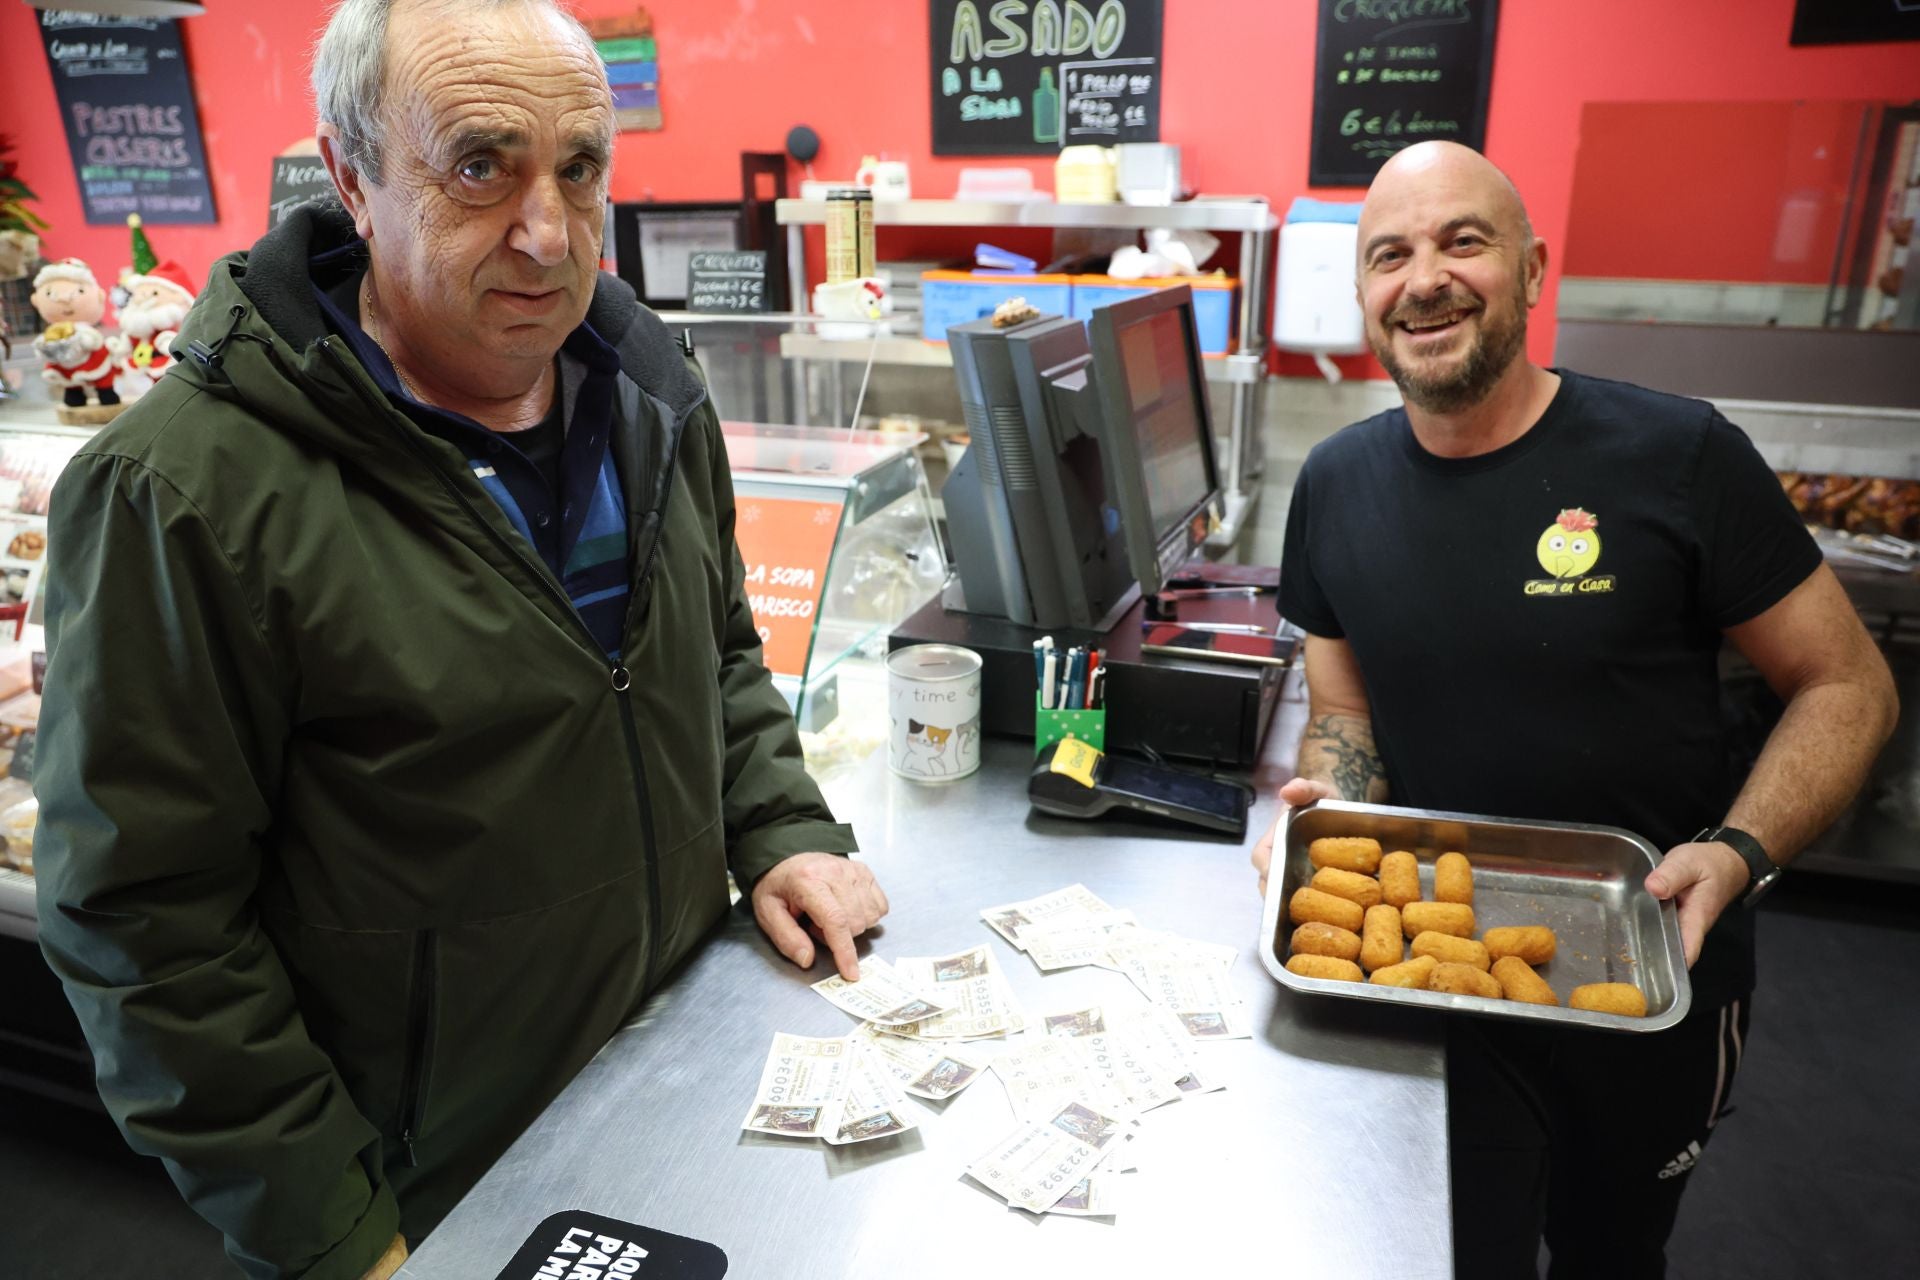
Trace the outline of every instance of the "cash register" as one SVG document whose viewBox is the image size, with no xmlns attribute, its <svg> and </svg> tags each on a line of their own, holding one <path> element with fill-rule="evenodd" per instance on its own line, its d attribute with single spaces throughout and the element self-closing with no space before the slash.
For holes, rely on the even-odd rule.
<svg viewBox="0 0 1920 1280">
<path fill-rule="evenodd" d="M 956 573 L 946 592 L 893 630 L 889 647 L 945 642 L 971 648 L 983 657 L 983 728 L 990 733 L 1031 736 L 1034 728 L 1034 642 L 1050 634 L 1058 645 L 1101 649 L 1105 668 L 1106 745 L 1245 770 L 1254 766 L 1285 672 L 1286 639 L 1274 605 L 1277 569 L 1207 564 L 1199 558 L 1221 494 L 1190 288 L 1179 285 L 1095 309 L 1089 321 L 1042 316 L 1003 326 L 988 318 L 950 327 L 948 337 L 971 443 L 942 490 Z M 1142 651 L 1142 623 L 1172 616 L 1274 634 L 1279 664 L 1238 664 Z"/>
</svg>

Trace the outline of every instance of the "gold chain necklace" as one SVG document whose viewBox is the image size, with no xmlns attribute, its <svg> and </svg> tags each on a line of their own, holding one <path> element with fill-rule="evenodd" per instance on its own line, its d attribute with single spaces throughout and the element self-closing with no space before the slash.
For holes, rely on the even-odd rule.
<svg viewBox="0 0 1920 1280">
<path fill-rule="evenodd" d="M 367 332 L 388 360 L 403 388 L 414 399 L 421 404 L 433 404 L 426 397 L 422 396 L 381 339 L 379 322 L 375 308 L 371 273 L 370 269 L 363 281 L 363 297 L 362 306 L 367 318 Z"/>
</svg>

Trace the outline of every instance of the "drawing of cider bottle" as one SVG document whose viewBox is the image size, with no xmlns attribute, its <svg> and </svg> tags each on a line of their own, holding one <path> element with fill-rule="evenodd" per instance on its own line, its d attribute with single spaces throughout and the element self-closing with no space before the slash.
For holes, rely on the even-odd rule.
<svg viewBox="0 0 1920 1280">
<path fill-rule="evenodd" d="M 1032 94 L 1031 103 L 1034 140 L 1039 143 L 1058 142 L 1060 138 L 1059 117 L 1059 98 L 1053 82 L 1053 68 L 1041 67 L 1039 85 Z"/>
</svg>

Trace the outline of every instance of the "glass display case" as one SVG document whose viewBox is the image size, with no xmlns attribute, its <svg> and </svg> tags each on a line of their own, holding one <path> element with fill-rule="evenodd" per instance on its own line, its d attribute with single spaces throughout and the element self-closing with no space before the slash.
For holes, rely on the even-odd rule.
<svg viewBox="0 0 1920 1280">
<path fill-rule="evenodd" d="M 763 641 L 766 661 L 808 738 L 809 759 L 861 754 L 885 734 L 884 683 L 880 670 L 889 630 L 940 591 L 948 570 L 934 522 L 926 476 L 915 450 L 920 437 L 818 428 L 726 422 L 723 427 L 736 493 L 736 533 L 746 570 L 747 590 Z"/>
<path fill-rule="evenodd" d="M 30 940 L 36 935 L 32 856 L 37 810 L 31 788 L 31 763 L 40 702 L 38 686 L 44 667 L 44 637 L 38 606 L 48 552 L 47 509 L 52 485 L 65 465 L 93 433 L 93 429 L 60 426 L 41 388 L 23 375 L 34 371 L 17 355 L 0 373 L 19 394 L 0 400 L 0 935 Z"/>
</svg>

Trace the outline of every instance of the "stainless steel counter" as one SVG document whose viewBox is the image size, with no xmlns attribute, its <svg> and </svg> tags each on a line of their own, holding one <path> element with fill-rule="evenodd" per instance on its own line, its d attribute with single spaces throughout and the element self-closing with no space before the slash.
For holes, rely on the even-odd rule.
<svg viewBox="0 0 1920 1280">
<path fill-rule="evenodd" d="M 1164 828 L 1031 817 L 1023 797 L 1029 745 L 989 740 L 980 774 L 950 785 L 917 784 L 889 776 L 879 754 L 827 790 L 837 812 L 851 821 L 894 907 L 869 949 L 886 957 L 942 954 L 988 941 L 1030 1015 L 1092 1001 L 1142 999 L 1124 976 L 1088 967 L 1044 975 L 978 920 L 977 909 L 1081 882 L 1148 925 L 1240 948 L 1232 976 L 1255 1018 L 1253 1039 L 1199 1045 L 1199 1060 L 1228 1087 L 1147 1113 L 1139 1142 L 1139 1172 L 1123 1176 L 1130 1196 L 1113 1220 L 1026 1216 L 964 1178 L 962 1168 L 1014 1123 L 998 1078 L 984 1078 L 945 1105 L 911 1100 L 918 1130 L 841 1149 L 741 1132 L 773 1032 L 842 1035 L 856 1024 L 808 988 L 828 967 L 804 975 L 774 953 L 743 908 L 572 1084 L 424 1244 L 399 1274 L 412 1280 L 492 1280 L 543 1218 L 576 1208 L 716 1243 L 730 1258 L 729 1277 L 985 1277 L 1299 1274 L 1409 1278 L 1451 1274 L 1444 1082 L 1437 1023 L 1430 1015 L 1292 996 L 1265 975 L 1254 949 L 1261 907 L 1243 845 Z M 1264 830 L 1298 730 L 1300 703 L 1282 702 L 1252 830 Z"/>
</svg>

